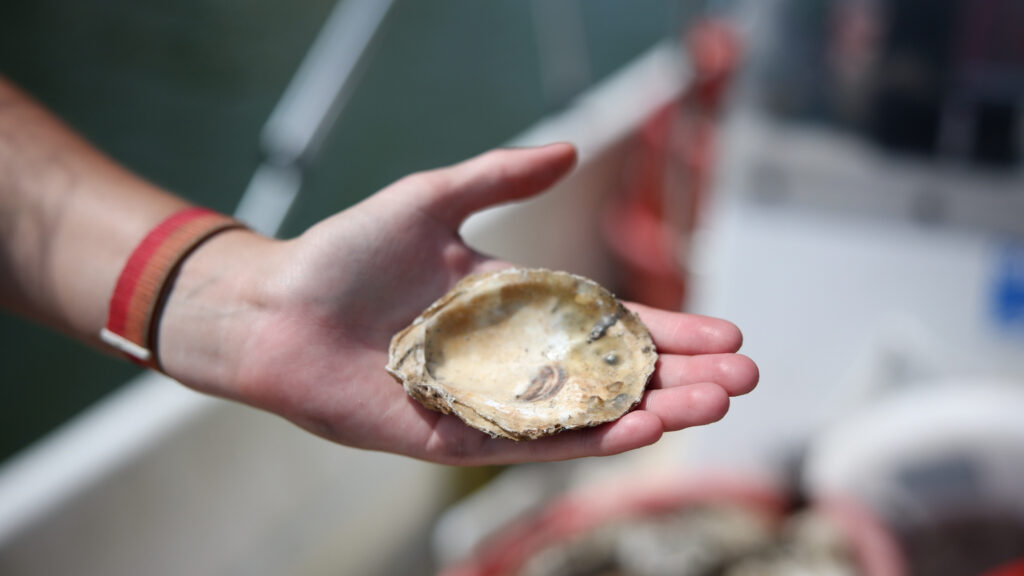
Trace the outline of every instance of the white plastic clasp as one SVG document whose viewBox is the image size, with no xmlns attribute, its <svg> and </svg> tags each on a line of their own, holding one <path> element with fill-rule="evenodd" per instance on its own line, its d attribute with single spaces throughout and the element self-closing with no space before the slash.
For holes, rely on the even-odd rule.
<svg viewBox="0 0 1024 576">
<path fill-rule="evenodd" d="M 100 339 L 105 343 L 117 349 L 122 352 L 131 356 L 142 362 L 148 362 L 152 356 L 151 351 L 127 339 L 122 336 L 103 327 L 99 334 Z"/>
</svg>

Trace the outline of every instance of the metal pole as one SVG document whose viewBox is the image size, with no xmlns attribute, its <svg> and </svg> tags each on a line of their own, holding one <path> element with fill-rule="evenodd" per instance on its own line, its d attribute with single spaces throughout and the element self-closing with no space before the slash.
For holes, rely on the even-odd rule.
<svg viewBox="0 0 1024 576">
<path fill-rule="evenodd" d="M 272 236 L 277 234 L 301 187 L 304 169 L 318 152 L 324 138 L 344 107 L 357 82 L 369 51 L 394 0 L 341 0 L 336 4 L 263 128 L 260 139 L 264 159 L 253 175 L 235 211 L 235 216 L 259 232 Z"/>
</svg>

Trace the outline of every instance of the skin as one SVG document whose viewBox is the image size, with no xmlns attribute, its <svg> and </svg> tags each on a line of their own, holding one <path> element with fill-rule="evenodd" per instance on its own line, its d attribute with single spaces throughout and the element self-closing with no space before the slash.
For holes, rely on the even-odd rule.
<svg viewBox="0 0 1024 576">
<path fill-rule="evenodd" d="M 159 322 L 157 351 L 167 374 L 194 390 L 251 405 L 282 416 L 315 434 L 348 446 L 391 452 L 445 464 L 474 465 L 556 460 L 616 454 L 656 442 L 663 433 L 715 422 L 727 413 L 730 398 L 753 390 L 759 375 L 751 359 L 736 353 L 743 341 L 739 330 L 728 321 L 631 305 L 649 328 L 662 357 L 640 406 L 614 423 L 530 442 L 493 439 L 456 419 L 420 407 L 384 370 L 390 338 L 466 274 L 510 266 L 474 251 L 463 243 L 457 231 L 467 216 L 486 207 L 539 194 L 569 172 L 577 161 L 574 147 L 563 143 L 540 148 L 492 151 L 454 166 L 407 176 L 351 208 L 319 222 L 297 238 L 277 241 L 243 229 L 224 232 L 205 242 L 180 264 Z M 97 334 L 105 323 L 109 298 L 125 260 L 150 229 L 188 203 L 127 172 L 84 141 L 0 77 L 0 305 L 101 348 Z"/>
</svg>

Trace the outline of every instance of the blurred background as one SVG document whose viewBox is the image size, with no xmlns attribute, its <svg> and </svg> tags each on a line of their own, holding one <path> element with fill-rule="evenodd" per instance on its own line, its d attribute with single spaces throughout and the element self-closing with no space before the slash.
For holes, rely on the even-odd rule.
<svg viewBox="0 0 1024 576">
<path fill-rule="evenodd" d="M 233 212 L 261 158 L 260 131 L 336 2 L 331 0 L 307 2 L 300 9 L 277 2 L 235 3 L 203 0 L 181 3 L 103 1 L 85 3 L 56 0 L 40 2 L 5 2 L 0 13 L 0 70 L 110 155 L 142 175 L 198 203 L 226 212 Z M 683 9 L 671 1 L 648 1 L 629 8 L 614 2 L 596 2 L 567 8 L 575 34 L 573 46 L 584 67 L 560 84 L 545 88 L 536 19 L 563 8 L 532 7 L 530 2 L 498 2 L 486 7 L 474 2 L 446 2 L 434 7 L 412 2 L 398 2 L 383 26 L 351 101 L 308 169 L 304 192 L 284 224 L 282 234 L 289 237 L 408 173 L 453 163 L 501 144 L 658 41 L 675 33 Z M 135 372 L 134 366 L 98 355 L 5 315 L 0 330 L 6 385 L 0 407 L 0 457 L 6 457 L 125 381 Z"/>
<path fill-rule="evenodd" d="M 497 469 L 454 469 L 328 445 L 264 414 L 198 396 L 7 315 L 0 317 L 0 572 L 7 574 L 101 573 L 392 574 L 694 574 L 751 573 L 982 574 L 1024 556 L 1024 266 L 1024 39 L 1024 5 L 1012 0 L 524 1 L 311 1 L 300 4 L 198 0 L 178 3 L 44 0 L 0 5 L 0 70 L 118 161 L 192 201 L 241 216 L 270 233 L 291 236 L 410 172 L 452 163 L 493 147 L 570 140 L 582 151 L 578 171 L 543 199 L 480 214 L 463 231 L 470 244 L 516 261 L 586 273 L 632 300 L 729 318 L 745 331 L 745 350 L 761 367 L 762 385 L 716 425 L 674 434 L 650 448 L 606 460 Z"/>
</svg>

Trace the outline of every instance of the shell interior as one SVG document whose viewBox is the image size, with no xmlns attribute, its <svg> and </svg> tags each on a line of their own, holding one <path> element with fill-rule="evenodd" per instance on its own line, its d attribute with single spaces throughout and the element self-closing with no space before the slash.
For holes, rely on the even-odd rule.
<svg viewBox="0 0 1024 576">
<path fill-rule="evenodd" d="M 639 401 L 658 356 L 645 326 L 606 290 L 588 279 L 561 272 L 542 270 L 512 269 L 465 279 L 392 339 L 388 371 L 401 381 L 409 394 L 430 408 L 457 415 L 472 426 L 494 435 L 517 439 L 537 438 L 562 430 L 596 425 L 622 416 Z"/>
</svg>

